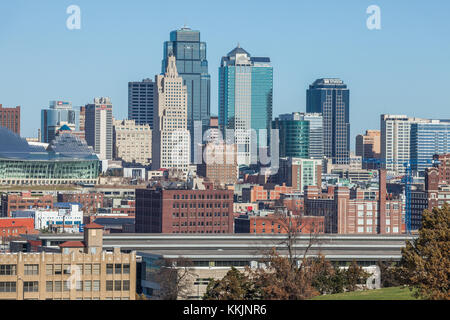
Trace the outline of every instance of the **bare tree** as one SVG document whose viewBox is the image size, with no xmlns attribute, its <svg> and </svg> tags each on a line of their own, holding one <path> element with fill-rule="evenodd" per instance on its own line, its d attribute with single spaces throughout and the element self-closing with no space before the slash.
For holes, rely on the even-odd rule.
<svg viewBox="0 0 450 320">
<path fill-rule="evenodd" d="M 155 275 L 155 280 L 160 286 L 159 294 L 158 295 L 161 300 L 168 300 L 187 299 L 191 288 L 192 279 L 197 276 L 193 270 L 193 262 L 187 259 L 182 257 L 177 259 L 162 259 L 159 264 L 160 266 Z"/>
</svg>

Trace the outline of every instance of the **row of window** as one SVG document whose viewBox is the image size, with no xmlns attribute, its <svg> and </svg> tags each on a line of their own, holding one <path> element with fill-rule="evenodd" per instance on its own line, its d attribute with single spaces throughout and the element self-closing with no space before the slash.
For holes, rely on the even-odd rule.
<svg viewBox="0 0 450 320">
<path fill-rule="evenodd" d="M 184 212 L 178 213 L 179 212 L 174 212 L 172 215 L 173 218 L 178 217 L 197 217 L 195 216 L 202 217 L 211 217 L 213 216 L 213 212 L 200 212 L 194 213 L 196 212 L 191 212 L 189 216 L 187 212 L 185 216 L 185 214 Z M 214 212 L 214 216 L 217 217 L 223 216 L 224 217 L 228 217 L 228 212 L 221 212 L 223 213 L 218 212 Z"/>
<path fill-rule="evenodd" d="M 229 207 L 229 203 L 222 203 L 222 205 L 221 207 L 221 203 L 214 203 L 214 208 L 227 208 Z M 188 208 L 188 204 L 186 203 L 181 203 L 181 205 L 178 203 L 174 203 L 173 206 L 173 208 Z M 204 203 L 199 203 L 198 206 L 198 208 L 213 208 L 213 204 L 207 203 L 206 202 L 206 206 Z M 197 204 L 195 203 L 190 203 L 189 206 L 189 208 L 197 208 Z"/>
<path fill-rule="evenodd" d="M 211 195 L 213 194 L 207 194 L 206 197 L 206 199 L 229 199 L 230 197 L 230 195 L 228 194 L 224 194 L 223 196 L 220 194 Z M 180 198 L 180 195 L 178 194 L 174 195 L 173 194 L 173 199 L 197 199 L 197 195 L 195 194 L 186 195 L 182 194 Z M 205 195 L 203 194 L 199 194 L 198 197 L 198 199 L 205 199 Z"/>
</svg>

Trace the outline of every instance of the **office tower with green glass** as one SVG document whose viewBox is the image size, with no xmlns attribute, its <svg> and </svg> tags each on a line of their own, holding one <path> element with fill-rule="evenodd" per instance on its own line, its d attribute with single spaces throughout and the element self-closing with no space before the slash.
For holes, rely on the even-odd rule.
<svg viewBox="0 0 450 320">
<path fill-rule="evenodd" d="M 202 126 L 201 130 L 202 136 L 204 131 L 208 128 L 210 117 L 210 76 L 208 72 L 207 49 L 206 42 L 200 42 L 200 32 L 183 26 L 180 30 L 171 31 L 170 36 L 170 41 L 164 42 L 164 54 L 162 62 L 162 75 L 166 72 L 168 66 L 169 56 L 172 55 L 176 58 L 176 66 L 178 73 L 182 78 L 187 88 L 188 101 L 187 102 L 187 127 L 190 132 L 191 138 L 191 150 L 196 150 L 194 147 L 194 127 L 199 120 Z M 194 161 L 194 152 L 191 152 L 191 161 Z"/>
<path fill-rule="evenodd" d="M 228 138 L 231 130 L 234 135 L 233 143 L 237 143 L 238 164 L 243 165 L 257 164 L 258 155 L 270 145 L 270 135 L 272 118 L 273 68 L 269 57 L 253 57 L 239 45 L 222 58 L 219 70 L 219 126 L 224 136 Z"/>
<path fill-rule="evenodd" d="M 279 157 L 309 158 L 309 139 L 310 125 L 309 121 L 302 119 L 301 114 L 297 112 L 290 114 L 283 114 L 276 118 L 275 119 L 272 124 L 272 129 L 276 129 L 279 130 Z"/>
</svg>

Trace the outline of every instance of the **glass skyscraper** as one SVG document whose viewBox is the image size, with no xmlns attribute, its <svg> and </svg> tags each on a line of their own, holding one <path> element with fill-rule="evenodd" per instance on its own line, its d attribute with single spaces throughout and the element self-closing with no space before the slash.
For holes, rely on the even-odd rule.
<svg viewBox="0 0 450 320">
<path fill-rule="evenodd" d="M 349 111 L 349 90 L 342 80 L 338 79 L 318 79 L 311 85 L 307 91 L 307 100 L 306 104 L 308 113 L 322 113 L 323 119 L 324 149 L 324 155 L 329 158 L 333 158 L 333 163 L 340 164 L 349 164 L 350 148 L 350 134 Z"/>
<path fill-rule="evenodd" d="M 258 148 L 267 148 L 270 144 L 270 135 L 272 118 L 273 70 L 269 57 L 253 57 L 238 45 L 238 46 L 222 58 L 219 70 L 219 126 L 225 138 L 227 129 L 234 130 L 234 141 L 237 145 L 238 164 L 256 164 Z M 256 135 L 252 135 L 251 129 L 256 131 Z"/>
<path fill-rule="evenodd" d="M 178 73 L 183 79 L 187 87 L 188 103 L 187 108 L 188 114 L 187 123 L 187 127 L 191 135 L 191 150 L 194 150 L 193 146 L 194 140 L 194 121 L 202 121 L 202 133 L 206 130 L 209 124 L 210 112 L 210 76 L 208 72 L 207 49 L 206 42 L 200 42 L 200 32 L 183 26 L 180 30 L 170 32 L 170 41 L 164 42 L 164 55 L 162 63 L 162 74 L 166 73 L 169 55 L 175 56 Z M 193 160 L 194 152 L 191 152 L 191 161 Z"/>
<path fill-rule="evenodd" d="M 148 124 L 152 130 L 153 128 L 154 116 L 155 102 L 156 88 L 156 84 L 150 79 L 145 79 L 140 82 L 128 82 L 128 120 L 135 120 L 136 125 L 141 125 Z"/>
<path fill-rule="evenodd" d="M 309 158 L 309 130 L 310 122 L 300 118 L 300 113 L 293 113 L 291 114 L 283 114 L 276 118 L 275 119 L 272 124 L 272 129 L 279 129 L 279 157 Z"/>
<path fill-rule="evenodd" d="M 430 120 L 430 123 L 412 123 L 410 131 L 410 154 L 411 168 L 414 170 L 423 172 L 427 168 L 432 166 L 431 162 L 433 157 L 433 155 L 450 153 L 450 120 L 443 121 L 435 120 Z"/>
<path fill-rule="evenodd" d="M 72 105 L 70 102 L 60 101 L 51 101 L 49 105 L 49 109 L 45 109 L 41 110 L 41 142 L 50 143 L 55 139 L 56 132 L 59 128 L 65 124 L 73 131 L 79 131 L 79 110 L 72 110 Z"/>
</svg>

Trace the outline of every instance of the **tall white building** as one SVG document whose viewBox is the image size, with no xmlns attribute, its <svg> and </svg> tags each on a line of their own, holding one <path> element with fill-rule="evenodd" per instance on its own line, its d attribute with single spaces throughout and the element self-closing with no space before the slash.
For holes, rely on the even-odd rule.
<svg viewBox="0 0 450 320">
<path fill-rule="evenodd" d="M 149 165 L 150 163 L 152 147 L 152 131 L 149 125 L 147 124 L 140 125 L 135 123 L 135 120 L 114 120 L 113 134 L 114 148 L 114 159 L 121 159 L 127 162 L 136 162 L 145 165 Z"/>
<path fill-rule="evenodd" d="M 86 105 L 85 118 L 85 137 L 88 145 L 92 146 L 95 152 L 98 156 L 100 160 L 111 160 L 113 156 L 113 144 L 112 111 L 112 104 L 110 98 L 94 98 L 94 104 L 90 104 Z"/>
<path fill-rule="evenodd" d="M 186 172 L 190 163 L 190 135 L 187 129 L 187 87 L 184 85 L 182 77 L 177 73 L 176 60 L 174 56 L 169 56 L 165 75 L 156 75 L 155 80 L 157 87 L 157 98 L 155 115 L 154 120 L 152 146 L 152 169 L 155 170 L 162 168 L 177 168 Z"/>
<path fill-rule="evenodd" d="M 405 115 L 395 115 L 383 114 L 381 117 L 381 159 L 383 168 L 386 169 L 389 174 L 394 175 L 401 175 L 405 173 L 405 168 L 404 164 L 410 160 L 410 138 L 411 124 L 416 123 L 429 123 L 430 120 L 418 118 L 412 118 Z"/>
</svg>

